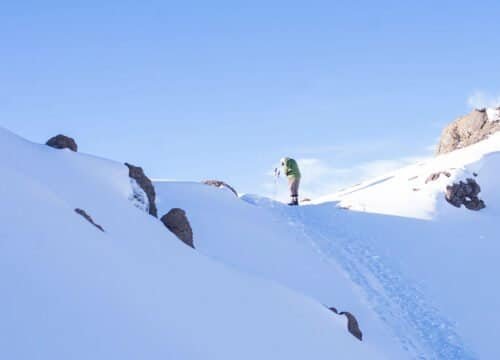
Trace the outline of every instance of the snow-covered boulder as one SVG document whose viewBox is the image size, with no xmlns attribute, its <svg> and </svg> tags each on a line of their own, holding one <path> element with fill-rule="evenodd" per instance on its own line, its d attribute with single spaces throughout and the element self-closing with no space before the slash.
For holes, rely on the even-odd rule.
<svg viewBox="0 0 500 360">
<path fill-rule="evenodd" d="M 132 165 L 128 163 L 125 163 L 129 170 L 129 177 L 131 178 L 133 191 L 134 193 L 132 197 L 135 203 L 136 202 L 142 203 L 144 210 L 154 217 L 157 217 L 157 209 L 155 201 L 156 199 L 156 194 L 155 189 L 151 181 L 145 174 L 142 168 Z M 141 192 L 137 187 L 139 187 L 146 195 L 146 199 L 144 199 L 144 196 Z"/>
<path fill-rule="evenodd" d="M 46 145 L 52 147 L 56 149 L 68 149 L 74 152 L 78 152 L 78 147 L 76 142 L 73 138 L 60 134 L 58 135 L 53 137 L 49 139 L 46 143 Z"/>
<path fill-rule="evenodd" d="M 171 210 L 161 218 L 162 223 L 174 234 L 182 241 L 189 246 L 194 248 L 193 237 L 193 232 L 185 211 L 179 208 L 175 208 Z"/>
<path fill-rule="evenodd" d="M 436 154 L 439 155 L 451 152 L 455 150 L 463 148 L 479 142 L 485 139 L 492 134 L 500 130 L 500 120 L 493 116 L 489 117 L 490 109 L 476 109 L 469 114 L 459 118 L 445 128 L 442 134 L 437 150 Z"/>
</svg>

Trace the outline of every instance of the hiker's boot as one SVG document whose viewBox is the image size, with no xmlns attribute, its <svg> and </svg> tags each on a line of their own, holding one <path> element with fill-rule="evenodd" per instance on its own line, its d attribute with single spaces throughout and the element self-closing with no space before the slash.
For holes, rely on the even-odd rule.
<svg viewBox="0 0 500 360">
<path fill-rule="evenodd" d="M 298 200 L 298 196 L 292 196 L 291 198 L 291 202 L 287 204 L 290 206 L 298 206 L 299 204 Z"/>
</svg>

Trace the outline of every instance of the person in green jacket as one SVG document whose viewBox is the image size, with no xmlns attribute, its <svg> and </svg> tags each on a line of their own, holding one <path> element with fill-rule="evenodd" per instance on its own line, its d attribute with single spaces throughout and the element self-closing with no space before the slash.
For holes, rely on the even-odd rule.
<svg viewBox="0 0 500 360">
<path fill-rule="evenodd" d="M 296 160 L 286 157 L 281 160 L 281 165 L 283 170 L 283 174 L 287 176 L 290 190 L 291 202 L 287 205 L 294 206 L 299 205 L 298 199 L 298 195 L 301 177 L 301 174 Z"/>
</svg>

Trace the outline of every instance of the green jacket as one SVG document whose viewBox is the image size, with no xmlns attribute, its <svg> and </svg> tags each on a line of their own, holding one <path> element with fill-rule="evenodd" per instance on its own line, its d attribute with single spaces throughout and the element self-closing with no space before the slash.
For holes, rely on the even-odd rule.
<svg viewBox="0 0 500 360">
<path fill-rule="evenodd" d="M 300 179 L 301 175 L 297 162 L 293 159 L 289 158 L 284 158 L 282 161 L 283 173 L 289 178 L 296 179 Z"/>
</svg>

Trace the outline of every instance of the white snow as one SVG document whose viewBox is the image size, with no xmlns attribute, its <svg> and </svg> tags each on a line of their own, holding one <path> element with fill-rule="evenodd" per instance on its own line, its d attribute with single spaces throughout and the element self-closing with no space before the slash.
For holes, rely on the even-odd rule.
<svg viewBox="0 0 500 360">
<path fill-rule="evenodd" d="M 466 168 L 479 161 L 487 154 L 500 151 L 500 133 L 496 133 L 486 140 L 475 145 L 415 164 L 366 182 L 338 193 L 315 199 L 314 203 L 319 204 L 332 201 L 339 202 L 338 206 L 347 209 L 366 212 L 400 216 L 423 219 L 432 219 L 438 215 L 438 199 L 442 199 L 446 186 L 461 177 L 473 177 L 473 171 L 465 172 Z M 442 174 L 437 181 L 431 181 L 426 184 L 427 177 L 436 172 L 447 172 L 451 175 L 450 179 Z"/>
<path fill-rule="evenodd" d="M 344 319 L 333 314 L 317 301 L 273 282 L 241 273 L 209 259 L 181 243 L 156 219 L 135 208 L 128 200 L 131 191 L 127 168 L 121 164 L 64 150 L 60 151 L 25 141 L 0 128 L 0 160 L 2 167 L 0 218 L 0 281 L 2 292 L 0 300 L 0 359 L 283 359 L 384 358 L 382 350 L 360 342 L 347 333 Z M 77 207 L 86 210 L 105 230 L 104 234 L 74 212 Z"/>
<path fill-rule="evenodd" d="M 341 311 L 350 311 L 356 316 L 365 335 L 365 343 L 383 350 L 385 358 L 405 358 L 388 325 L 381 321 L 359 293 L 359 287 L 348 278 L 348 274 L 336 261 L 323 254 L 305 231 L 301 222 L 296 219 L 291 219 L 281 214 L 282 206 L 271 202 L 264 208 L 253 206 L 236 198 L 232 192 L 199 183 L 157 182 L 155 186 L 157 192 L 159 213 L 166 213 L 173 207 L 179 207 L 185 210 L 193 228 L 195 247 L 199 251 L 238 270 L 282 284 L 294 290 L 307 295 L 328 307 L 334 307 Z"/>
<path fill-rule="evenodd" d="M 0 359 L 215 359 L 500 359 L 500 350 L 496 345 L 496 334 L 500 332 L 500 292 L 496 284 L 500 266 L 499 230 L 500 196 L 497 186 L 500 169 L 500 133 L 479 144 L 410 166 L 295 209 L 253 194 L 237 198 L 228 190 L 191 182 L 155 182 L 160 216 L 176 206 L 185 209 L 193 229 L 195 251 L 178 240 L 158 221 L 130 203 L 131 194 L 142 192 L 129 180 L 126 166 L 96 157 L 32 144 L 0 128 L 0 159 L 2 167 L 0 218 Z M 480 195 L 487 207 L 479 212 L 454 208 L 443 199 L 447 184 L 473 176 L 482 188 Z M 355 314 L 365 337 L 361 343 L 347 332 L 346 319 L 327 310 L 329 306 Z M 74 212 L 75 207 L 83 209 L 105 230 L 104 234 Z M 428 176 L 437 172 L 450 172 L 437 180 L 426 183 Z"/>
<path fill-rule="evenodd" d="M 487 112 L 488 120 L 491 121 L 500 121 L 500 107 L 496 107 L 498 108 L 487 108 Z"/>
<path fill-rule="evenodd" d="M 315 204 L 298 208 L 289 208 L 271 200 L 253 195 L 243 195 L 246 204 L 237 201 L 234 196 L 200 184 L 190 183 L 160 182 L 156 184 L 160 200 L 159 206 L 164 212 L 173 204 L 186 209 L 193 224 L 196 249 L 212 258 L 256 276 L 271 279 L 312 297 L 322 303 L 351 311 L 358 316 L 368 344 L 382 345 L 387 359 L 415 358 L 424 359 L 495 359 L 500 357 L 500 351 L 495 345 L 495 336 L 500 330 L 500 292 L 495 285 L 500 266 L 497 260 L 500 256 L 499 231 L 496 225 L 499 213 L 500 196 L 497 187 L 500 164 L 500 133 L 478 144 L 437 158 L 430 159 L 394 172 L 325 198 Z M 454 208 L 443 199 L 447 184 L 473 176 L 482 187 L 481 196 L 488 207 L 480 212 Z M 425 182 L 429 175 L 442 171 L 449 172 L 450 177 L 443 175 L 436 181 Z M 346 211 L 345 206 L 364 211 Z M 397 354 L 402 348 L 406 355 Z"/>
<path fill-rule="evenodd" d="M 131 186 L 131 192 L 129 196 L 129 201 L 131 201 L 134 206 L 143 211 L 147 213 L 149 213 L 149 208 L 150 206 L 148 197 L 147 199 L 147 195 L 144 191 L 139 185 L 136 180 L 131 178 L 130 180 Z"/>
</svg>

